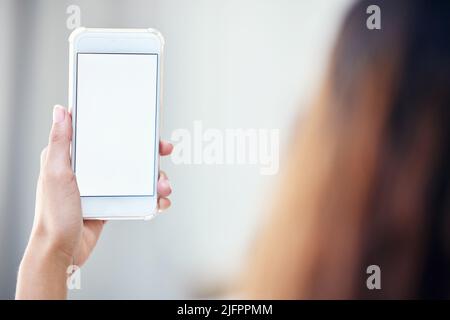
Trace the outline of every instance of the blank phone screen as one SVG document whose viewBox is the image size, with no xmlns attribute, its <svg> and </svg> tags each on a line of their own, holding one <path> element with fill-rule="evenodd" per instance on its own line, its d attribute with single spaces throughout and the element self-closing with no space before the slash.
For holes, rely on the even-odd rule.
<svg viewBox="0 0 450 320">
<path fill-rule="evenodd" d="M 157 54 L 128 54 L 78 53 L 77 58 L 76 98 L 74 158 L 74 168 L 81 196 L 116 196 L 151 196 L 155 195 L 154 184 L 156 159 L 157 79 L 158 58 Z"/>
</svg>

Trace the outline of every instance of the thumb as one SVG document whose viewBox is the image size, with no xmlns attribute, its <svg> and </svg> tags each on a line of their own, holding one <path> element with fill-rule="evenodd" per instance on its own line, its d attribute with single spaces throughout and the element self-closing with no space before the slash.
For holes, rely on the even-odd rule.
<svg viewBox="0 0 450 320">
<path fill-rule="evenodd" d="M 71 168 L 70 159 L 70 148 L 72 132 L 71 117 L 67 110 L 63 106 L 56 105 L 53 110 L 53 122 L 50 134 L 46 159 L 47 168 L 55 172 L 63 172 L 66 170 Z"/>
</svg>

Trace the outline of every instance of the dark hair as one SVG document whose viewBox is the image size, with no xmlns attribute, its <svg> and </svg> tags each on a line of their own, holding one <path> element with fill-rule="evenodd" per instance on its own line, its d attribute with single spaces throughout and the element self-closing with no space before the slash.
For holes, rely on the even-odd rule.
<svg viewBox="0 0 450 320">
<path fill-rule="evenodd" d="M 268 222 L 256 247 L 244 283 L 250 295 L 260 297 L 307 298 L 450 298 L 450 292 L 450 5 L 450 1 L 408 0 L 383 1 L 363 0 L 355 3 L 347 15 L 338 37 L 323 91 L 293 145 L 283 182 L 283 192 L 279 194 L 273 219 Z M 382 290 L 368 290 L 366 267 L 373 264 L 381 268 Z M 381 8 L 381 30 L 370 30 L 365 26 L 369 15 L 366 10 L 371 4 Z"/>
<path fill-rule="evenodd" d="M 397 0 L 393 1 L 360 1 L 352 9 L 348 16 L 336 49 L 335 72 L 331 73 L 336 97 L 342 97 L 341 110 L 336 110 L 342 123 L 352 110 L 341 111 L 350 106 L 360 109 L 364 106 L 347 104 L 359 85 L 378 87 L 380 95 L 389 95 L 383 104 L 371 106 L 381 113 L 385 112 L 378 155 L 376 178 L 367 205 L 368 214 L 363 237 L 366 248 L 363 258 L 366 265 L 377 262 L 383 271 L 385 282 L 391 281 L 379 295 L 391 297 L 450 297 L 450 195 L 449 191 L 450 139 L 450 11 L 450 1 Z M 369 30 L 361 27 L 367 17 L 364 9 L 372 4 L 379 5 L 382 13 L 382 30 Z M 389 88 L 384 88 L 383 84 L 367 84 L 360 77 L 367 76 L 368 69 L 372 73 L 389 72 L 384 81 L 389 82 Z M 414 267 L 403 265 L 410 250 L 409 263 L 415 263 Z M 360 293 L 367 293 L 367 289 L 363 287 Z"/>
</svg>

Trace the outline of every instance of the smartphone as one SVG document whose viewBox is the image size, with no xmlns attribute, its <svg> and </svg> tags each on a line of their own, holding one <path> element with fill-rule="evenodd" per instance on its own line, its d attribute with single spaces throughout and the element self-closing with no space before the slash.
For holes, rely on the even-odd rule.
<svg viewBox="0 0 450 320">
<path fill-rule="evenodd" d="M 82 211 L 84 219 L 150 219 L 157 213 L 157 184 L 159 169 L 159 119 L 161 100 L 162 60 L 164 41 L 162 35 L 154 29 L 102 29 L 78 28 L 73 31 L 69 38 L 70 48 L 69 81 L 69 110 L 72 114 L 73 128 L 71 151 L 72 168 L 76 176 L 81 198 Z"/>
</svg>

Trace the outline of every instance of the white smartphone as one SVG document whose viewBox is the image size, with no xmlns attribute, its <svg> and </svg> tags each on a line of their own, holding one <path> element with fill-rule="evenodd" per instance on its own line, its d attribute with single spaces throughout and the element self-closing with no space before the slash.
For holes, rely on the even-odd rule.
<svg viewBox="0 0 450 320">
<path fill-rule="evenodd" d="M 72 167 L 76 176 L 80 192 L 83 215 L 84 219 L 151 219 L 157 211 L 157 184 L 159 169 L 159 119 L 161 100 L 162 60 L 164 41 L 160 33 L 152 29 L 100 29 L 78 28 L 69 36 L 70 50 L 69 81 L 69 110 L 72 114 L 73 124 L 73 131 L 71 153 Z"/>
</svg>

